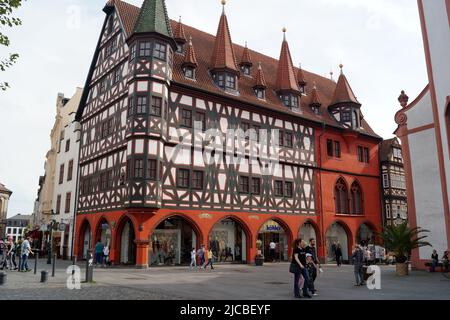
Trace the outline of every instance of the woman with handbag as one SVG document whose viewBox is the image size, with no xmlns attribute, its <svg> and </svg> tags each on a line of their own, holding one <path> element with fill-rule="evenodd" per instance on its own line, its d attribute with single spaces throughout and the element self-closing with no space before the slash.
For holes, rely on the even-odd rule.
<svg viewBox="0 0 450 320">
<path fill-rule="evenodd" d="M 290 272 L 294 274 L 294 292 L 295 298 L 301 298 L 300 291 L 300 287 L 299 283 L 302 275 L 304 279 L 303 292 L 303 297 L 307 298 L 311 298 L 308 292 L 308 275 L 306 271 L 306 253 L 302 245 L 302 239 L 297 239 L 294 243 L 294 247 L 292 259 L 290 266 Z"/>
</svg>

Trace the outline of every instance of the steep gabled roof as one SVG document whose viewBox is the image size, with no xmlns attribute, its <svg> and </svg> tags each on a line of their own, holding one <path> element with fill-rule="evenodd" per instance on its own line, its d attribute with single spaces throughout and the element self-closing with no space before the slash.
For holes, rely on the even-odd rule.
<svg viewBox="0 0 450 320">
<path fill-rule="evenodd" d="M 184 27 L 181 20 L 181 16 L 179 20 L 179 21 L 175 28 L 174 27 L 174 32 L 173 36 L 176 41 L 185 43 L 187 42 L 187 38 L 185 32 Z"/>
<path fill-rule="evenodd" d="M 211 69 L 226 69 L 234 71 L 239 72 L 239 70 L 236 61 L 236 56 L 234 50 L 233 44 L 231 38 L 227 17 L 224 10 L 221 16 L 216 36 L 212 55 L 210 65 Z"/>
<path fill-rule="evenodd" d="M 295 91 L 299 92 L 298 84 L 290 52 L 288 43 L 285 37 L 282 44 L 280 56 L 278 63 L 277 77 L 276 84 L 276 90 L 281 91 L 286 90 Z"/>
<path fill-rule="evenodd" d="M 341 73 L 338 80 L 332 101 L 329 105 L 334 105 L 336 104 L 350 102 L 358 104 L 360 104 L 355 96 L 353 91 L 350 86 L 348 81 L 342 70 L 343 66 L 341 64 Z"/>
<path fill-rule="evenodd" d="M 254 90 L 259 68 L 254 68 L 250 77 L 240 77 L 239 82 L 239 95 L 231 97 L 216 86 L 213 81 L 210 74 L 211 52 L 217 42 L 214 36 L 184 24 L 185 33 L 189 39 L 191 35 L 194 41 L 196 58 L 198 65 L 196 73 L 196 82 L 186 79 L 182 67 L 185 57 L 181 55 L 174 55 L 173 80 L 173 85 L 199 90 L 215 95 L 238 101 L 245 104 L 255 105 L 261 108 L 283 113 L 294 118 L 300 118 L 318 123 L 322 123 L 336 128 L 345 129 L 327 111 L 318 117 L 310 108 L 302 107 L 300 113 L 288 109 L 281 102 L 277 93 L 277 75 L 279 68 L 279 60 L 251 50 L 252 60 L 261 62 L 265 82 L 267 87 L 265 100 L 261 100 L 256 97 Z M 335 82 L 329 79 L 302 69 L 306 83 L 316 83 L 322 105 L 329 106 L 333 99 L 333 95 L 337 86 Z M 134 26 L 141 10 L 137 7 L 119 0 L 116 0 L 115 6 L 123 24 L 127 37 L 132 35 Z M 361 133 L 378 139 L 380 138 L 371 128 L 363 118 Z M 243 56 L 245 48 L 232 43 L 228 51 L 233 52 L 233 56 Z M 293 67 L 291 58 L 286 60 L 293 68 L 290 78 L 294 78 L 295 86 L 298 90 L 296 75 L 300 69 Z M 302 106 L 310 100 L 311 91 L 305 92 L 309 97 L 300 99 Z M 80 120 L 84 107 L 82 103 L 76 117 Z M 229 36 L 228 24 L 225 16 L 223 24 Z M 171 20 L 174 30 L 179 22 Z M 290 58 L 289 50 L 286 50 L 288 58 Z"/>
<path fill-rule="evenodd" d="M 256 88 L 260 88 L 265 89 L 267 86 L 264 73 L 260 62 L 258 68 L 255 78 L 256 82 L 254 87 Z"/>
<path fill-rule="evenodd" d="M 184 58 L 183 65 L 198 66 L 198 64 L 194 47 L 192 40 L 192 36 L 189 41 L 188 47 L 187 47 Z"/>
<path fill-rule="evenodd" d="M 319 92 L 315 84 L 311 92 L 310 96 L 310 100 L 309 105 L 314 106 L 320 106 L 322 105 Z"/>
<path fill-rule="evenodd" d="M 163 35 L 167 37 L 173 37 L 172 30 L 165 3 L 165 0 L 144 0 L 140 12 L 139 16 L 134 27 L 134 33 L 145 33 L 152 32 L 157 33 Z"/>
<path fill-rule="evenodd" d="M 247 42 L 246 44 L 241 58 L 240 65 L 247 65 L 251 66 L 253 65 L 251 55 L 247 45 Z"/>
</svg>

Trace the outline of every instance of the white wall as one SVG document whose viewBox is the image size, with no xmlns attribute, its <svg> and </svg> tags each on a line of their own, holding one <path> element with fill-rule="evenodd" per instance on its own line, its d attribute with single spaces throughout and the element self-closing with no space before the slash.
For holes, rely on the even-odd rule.
<svg viewBox="0 0 450 320">
<path fill-rule="evenodd" d="M 450 96 L 450 30 L 445 0 L 435 0 L 431 1 L 423 1 L 424 13 L 427 27 L 433 73 L 433 77 L 436 93 L 439 112 L 440 129 L 443 143 L 443 152 L 444 156 L 448 195 L 450 200 L 450 167 L 448 141 L 445 114 L 446 103 L 447 96 Z"/>
<path fill-rule="evenodd" d="M 419 253 L 420 259 L 430 259 L 433 248 L 441 254 L 447 249 L 447 243 L 444 216 L 444 210 L 442 198 L 442 191 L 440 181 L 440 175 L 437 156 L 437 148 L 434 128 L 409 135 L 409 145 L 411 156 L 411 165 L 414 190 L 415 203 L 417 226 L 430 231 L 427 239 L 434 247 L 428 247 L 420 248 Z"/>
</svg>

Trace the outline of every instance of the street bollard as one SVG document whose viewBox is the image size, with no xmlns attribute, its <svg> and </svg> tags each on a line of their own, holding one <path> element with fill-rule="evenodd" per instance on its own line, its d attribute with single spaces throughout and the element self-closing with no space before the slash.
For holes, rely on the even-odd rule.
<svg viewBox="0 0 450 320">
<path fill-rule="evenodd" d="M 93 281 L 93 270 L 94 272 L 93 258 L 92 251 L 90 250 L 87 251 L 86 260 L 86 283 L 92 283 Z"/>
<path fill-rule="evenodd" d="M 6 283 L 7 279 L 7 274 L 2 272 L 0 274 L 0 285 L 4 285 Z"/>
<path fill-rule="evenodd" d="M 48 279 L 48 272 L 46 270 L 42 270 L 44 271 L 41 271 L 41 281 L 39 282 L 43 283 L 46 283 Z"/>
<path fill-rule="evenodd" d="M 39 257 L 39 253 L 37 251 L 35 254 L 35 259 L 34 272 L 35 276 L 37 273 L 37 266 Z"/>
<path fill-rule="evenodd" d="M 55 269 L 57 254 L 55 253 L 53 257 L 52 272 L 52 277 L 55 277 Z"/>
</svg>

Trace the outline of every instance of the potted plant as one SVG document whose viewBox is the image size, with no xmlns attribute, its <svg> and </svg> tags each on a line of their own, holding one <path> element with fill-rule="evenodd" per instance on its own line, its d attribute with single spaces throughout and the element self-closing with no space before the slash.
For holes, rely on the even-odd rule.
<svg viewBox="0 0 450 320">
<path fill-rule="evenodd" d="M 384 241 L 386 248 L 393 253 L 396 263 L 396 272 L 398 276 L 405 276 L 409 274 L 408 269 L 408 260 L 411 255 L 412 250 L 415 249 L 426 246 L 431 246 L 430 242 L 424 241 L 427 235 L 421 235 L 430 231 L 419 228 L 410 228 L 406 222 L 402 223 L 403 224 L 387 226 L 384 231 L 380 236 Z"/>
</svg>

